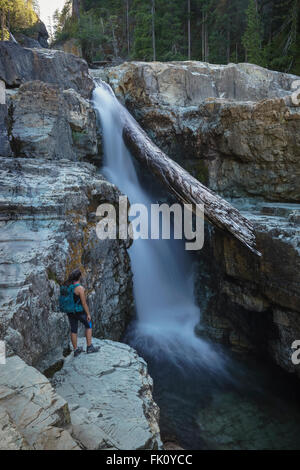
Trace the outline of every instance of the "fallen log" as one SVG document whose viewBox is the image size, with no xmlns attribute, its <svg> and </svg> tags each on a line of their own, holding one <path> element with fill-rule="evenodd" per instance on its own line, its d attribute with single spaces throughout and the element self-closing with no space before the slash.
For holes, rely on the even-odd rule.
<svg viewBox="0 0 300 470">
<path fill-rule="evenodd" d="M 154 144 L 143 129 L 133 120 L 126 117 L 123 132 L 123 137 L 127 146 L 134 156 L 156 176 L 170 191 L 174 193 L 179 200 L 184 203 L 204 205 L 204 214 L 207 220 L 219 228 L 228 232 L 236 238 L 256 255 L 261 256 L 261 254 L 256 248 L 256 238 L 252 223 L 246 218 L 235 208 L 225 200 L 206 187 L 202 184 L 179 165 L 171 159 Z"/>
</svg>

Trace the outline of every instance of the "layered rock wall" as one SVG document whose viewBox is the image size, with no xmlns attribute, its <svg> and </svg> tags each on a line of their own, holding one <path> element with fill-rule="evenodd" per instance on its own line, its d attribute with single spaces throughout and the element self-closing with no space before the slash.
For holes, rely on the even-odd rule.
<svg viewBox="0 0 300 470">
<path fill-rule="evenodd" d="M 121 338 L 131 317 L 132 309 L 132 277 L 128 254 L 129 240 L 98 240 L 96 233 L 97 218 L 95 212 L 101 202 L 118 205 L 119 190 L 100 175 L 96 167 L 101 161 L 101 141 L 97 132 L 96 115 L 88 98 L 94 85 L 85 62 L 64 52 L 23 49 L 17 45 L 0 43 L 1 55 L 0 74 L 6 84 L 6 103 L 2 105 L 0 118 L 2 126 L 0 145 L 1 177 L 0 219 L 1 233 L 0 338 L 6 340 L 9 352 L 17 354 L 27 362 L 43 370 L 61 362 L 68 345 L 69 326 L 66 317 L 58 308 L 59 286 L 76 267 L 81 267 L 94 323 L 94 334 L 114 340 Z"/>
<path fill-rule="evenodd" d="M 270 71 L 251 64 L 230 64 L 226 66 L 213 65 L 199 62 L 157 63 L 146 63 L 134 62 L 108 69 L 102 76 L 109 81 L 117 95 L 125 104 L 146 131 L 161 148 L 201 181 L 212 189 L 226 197 L 261 197 L 265 199 L 285 202 L 298 201 L 300 197 L 298 180 L 300 175 L 299 133 L 300 125 L 300 110 L 291 101 L 292 85 L 298 77 L 282 73 Z"/>
</svg>

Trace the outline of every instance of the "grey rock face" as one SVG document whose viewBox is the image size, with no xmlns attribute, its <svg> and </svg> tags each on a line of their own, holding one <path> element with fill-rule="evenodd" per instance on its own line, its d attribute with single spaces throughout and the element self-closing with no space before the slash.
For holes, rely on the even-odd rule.
<svg viewBox="0 0 300 470">
<path fill-rule="evenodd" d="M 30 447 L 22 435 L 21 435 L 16 426 L 4 408 L 0 405 L 0 450 L 29 450 Z"/>
<path fill-rule="evenodd" d="M 18 43 L 24 47 L 29 48 L 40 48 L 45 46 L 41 46 L 40 42 L 37 40 L 31 37 L 29 37 L 21 33 L 19 33 L 14 36 Z"/>
<path fill-rule="evenodd" d="M 32 81 L 20 86 L 18 92 L 11 95 L 8 101 L 10 122 L 8 123 L 11 146 L 16 156 L 21 156 L 33 158 L 80 160 L 85 159 L 95 162 L 99 162 L 99 157 L 97 137 L 96 115 L 90 103 L 82 97 L 73 89 L 66 90 L 61 92 L 58 87 L 39 81 Z"/>
<path fill-rule="evenodd" d="M 161 449 L 162 445 L 158 426 L 159 410 L 152 397 L 152 380 L 147 372 L 147 366 L 144 360 L 138 356 L 134 350 L 125 344 L 104 340 L 95 340 L 94 344 L 100 346 L 100 352 L 88 355 L 84 353 L 75 358 L 72 354 L 67 358 L 62 369 L 56 373 L 52 381 L 58 393 L 68 401 L 71 412 L 72 430 L 74 438 L 85 448 L 92 450 L 107 449 L 124 450 L 149 449 Z"/>
<path fill-rule="evenodd" d="M 127 252 L 129 241 L 109 240 L 100 241 L 97 237 L 95 211 L 101 202 L 117 203 L 119 194 L 118 190 L 101 176 L 92 165 L 67 161 L 46 161 L 42 159 L 1 158 L 1 257 L 0 314 L 0 338 L 6 339 L 9 348 L 22 357 L 26 362 L 44 370 L 62 358 L 63 351 L 68 345 L 68 320 L 58 307 L 59 285 L 74 268 L 81 267 L 84 273 L 84 284 L 87 288 L 88 300 L 94 321 L 95 334 L 116 340 L 120 339 L 130 318 L 132 301 L 130 264 Z"/>
<path fill-rule="evenodd" d="M 28 449 L 41 450 L 75 450 L 79 448 L 67 429 L 70 425 L 70 415 L 67 402 L 62 397 L 58 396 L 48 380 L 34 368 L 26 365 L 18 356 L 8 358 L 6 365 L 1 365 L 0 386 L 0 449 L 5 450 L 24 450 Z"/>
<path fill-rule="evenodd" d="M 197 283 L 198 300 L 201 307 L 203 321 L 206 325 L 206 333 L 212 338 L 227 344 L 239 351 L 255 351 L 272 357 L 278 365 L 290 372 L 294 372 L 299 375 L 299 367 L 293 364 L 291 360 L 293 342 L 300 337 L 300 298 L 299 294 L 300 252 L 299 223 L 292 221 L 290 215 L 300 213 L 300 205 L 276 203 L 252 202 L 251 204 L 239 201 L 239 210 L 252 221 L 255 227 L 258 246 L 263 256 L 259 259 L 251 256 L 235 241 L 212 229 L 206 234 L 204 251 L 199 253 L 199 267 Z"/>
<path fill-rule="evenodd" d="M 42 21 L 38 21 L 33 25 L 27 33 L 27 35 L 20 33 L 16 33 L 14 36 L 18 43 L 24 47 L 33 48 L 48 48 L 48 41 L 49 35 L 45 25 Z"/>
<path fill-rule="evenodd" d="M 5 156 L 9 156 L 12 154 L 8 138 L 7 128 L 8 124 L 8 118 L 7 105 L 5 104 L 0 104 L 0 126 L 1 130 L 0 139 L 0 155 Z"/>
<path fill-rule="evenodd" d="M 85 61 L 71 54 L 68 54 L 61 51 L 40 49 L 30 49 L 24 48 L 14 43 L 6 41 L 0 43 L 0 78 L 5 82 L 7 86 L 16 87 L 28 81 L 38 80 L 57 85 L 63 90 L 73 88 L 85 98 L 89 98 L 94 87 L 93 82 L 88 74 L 88 68 Z"/>
<path fill-rule="evenodd" d="M 123 101 L 142 126 L 160 147 L 195 176 L 215 191 L 227 197 L 263 197 L 270 200 L 285 201 L 300 201 L 299 183 L 297 184 L 300 174 L 300 108 L 291 103 L 292 83 L 300 77 L 267 70 L 251 64 L 212 65 L 200 62 L 152 63 L 133 62 L 109 69 L 105 73 L 106 78 L 110 83 L 118 97 Z"/>
<path fill-rule="evenodd" d="M 150 63 L 142 62 L 135 62 L 125 63 L 117 67 L 108 69 L 107 76 L 110 82 L 118 94 L 129 100 L 135 100 L 144 106 L 156 104 L 181 107 L 196 106 L 208 98 L 216 98 L 239 101 L 259 101 L 265 99 L 283 97 L 292 92 L 291 84 L 297 77 L 283 73 L 271 71 L 255 65 L 246 63 L 222 65 L 215 65 L 203 62 L 187 61 L 185 62 L 170 62 L 164 63 L 154 62 Z"/>
</svg>

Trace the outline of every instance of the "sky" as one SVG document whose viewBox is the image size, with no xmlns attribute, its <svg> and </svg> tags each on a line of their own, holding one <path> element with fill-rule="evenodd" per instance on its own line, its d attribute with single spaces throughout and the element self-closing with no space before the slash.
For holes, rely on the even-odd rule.
<svg viewBox="0 0 300 470">
<path fill-rule="evenodd" d="M 40 17 L 41 19 L 45 24 L 48 30 L 49 28 L 49 15 L 52 18 L 54 12 L 57 8 L 61 10 L 65 2 L 65 0 L 38 0 L 40 7 Z"/>
</svg>

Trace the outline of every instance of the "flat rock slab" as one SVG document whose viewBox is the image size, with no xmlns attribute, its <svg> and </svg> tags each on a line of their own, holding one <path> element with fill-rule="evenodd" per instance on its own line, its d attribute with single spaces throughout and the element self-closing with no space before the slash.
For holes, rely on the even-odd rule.
<svg viewBox="0 0 300 470">
<path fill-rule="evenodd" d="M 48 379 L 35 369 L 28 365 L 17 356 L 9 357 L 5 365 L 1 365 L 0 384 L 0 449 L 68 450 L 79 449 L 78 445 L 73 439 L 67 429 L 70 424 L 70 415 L 67 402 L 55 392 Z"/>
<path fill-rule="evenodd" d="M 159 409 L 152 397 L 152 380 L 147 371 L 147 366 L 144 360 L 131 348 L 124 344 L 107 340 L 99 340 L 94 339 L 93 344 L 100 346 L 100 352 L 88 355 L 84 352 L 75 359 L 72 353 L 66 360 L 63 368 L 52 379 L 57 392 L 69 403 L 74 436 L 86 449 L 113 449 L 124 450 L 147 449 L 158 449 L 162 448 L 158 423 L 159 417 Z M 81 340 L 80 344 L 85 348 L 85 341 Z"/>
</svg>

